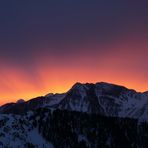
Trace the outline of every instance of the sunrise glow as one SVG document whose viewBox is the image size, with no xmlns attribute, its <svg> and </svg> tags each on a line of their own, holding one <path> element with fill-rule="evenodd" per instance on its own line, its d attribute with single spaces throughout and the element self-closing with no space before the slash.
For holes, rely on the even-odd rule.
<svg viewBox="0 0 148 148">
<path fill-rule="evenodd" d="M 0 35 L 0 105 L 9 102 L 14 102 L 21 98 L 27 100 L 32 98 L 50 93 L 62 93 L 68 91 L 75 82 L 90 83 L 94 83 L 102 81 L 121 85 L 142 92 L 148 90 L 148 68 L 147 64 L 148 46 L 148 42 L 147 13 L 148 9 L 146 4 L 140 4 L 136 0 L 134 4 L 128 1 L 122 1 L 115 3 L 108 1 L 108 3 L 104 2 L 94 1 L 90 4 L 88 0 L 85 4 L 80 2 L 54 3 L 56 2 L 36 3 L 18 2 L 17 5 L 11 1 L 9 4 L 4 2 L 1 9 L 2 21 L 0 25 L 1 32 Z"/>
</svg>

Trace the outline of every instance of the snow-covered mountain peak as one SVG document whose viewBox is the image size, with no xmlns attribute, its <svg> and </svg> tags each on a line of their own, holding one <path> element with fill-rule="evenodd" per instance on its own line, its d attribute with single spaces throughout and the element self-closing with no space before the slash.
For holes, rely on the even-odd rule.
<svg viewBox="0 0 148 148">
<path fill-rule="evenodd" d="M 73 89 L 83 89 L 84 88 L 84 84 L 83 84 L 79 82 L 78 82 L 74 84 L 70 90 Z"/>
<path fill-rule="evenodd" d="M 82 88 L 88 89 L 96 84 L 90 83 L 82 83 L 78 82 L 74 84 L 71 89 L 84 89 Z"/>
<path fill-rule="evenodd" d="M 50 97 L 54 95 L 54 93 L 49 93 L 44 96 L 46 97 Z"/>
<path fill-rule="evenodd" d="M 86 96 L 86 92 L 87 86 L 86 88 L 85 84 L 79 83 L 77 83 L 73 85 L 71 89 L 66 93 L 68 94 L 75 95 L 79 96 L 78 95 L 83 97 Z"/>
<path fill-rule="evenodd" d="M 147 91 L 142 94 L 147 97 L 148 97 L 148 91 Z"/>
<path fill-rule="evenodd" d="M 0 112 L 3 113 L 14 113 L 19 114 L 24 113 L 30 110 L 34 110 L 41 107 L 45 107 L 47 106 L 51 108 L 55 108 L 78 111 L 83 112 L 93 113 L 97 113 L 102 115 L 109 116 L 131 117 L 138 118 L 142 117 L 146 119 L 147 119 L 148 113 L 148 92 L 140 93 L 136 92 L 135 90 L 129 89 L 123 86 L 108 83 L 104 82 L 100 82 L 95 84 L 89 83 L 77 83 L 73 85 L 71 89 L 67 92 L 62 94 L 53 94 L 51 93 L 43 97 L 38 97 L 25 102 L 19 104 L 17 103 L 7 104 L 1 107 L 0 108 Z"/>
<path fill-rule="evenodd" d="M 107 91 L 116 89 L 117 91 L 117 89 L 120 90 L 118 89 L 123 90 L 127 90 L 127 88 L 123 86 L 109 83 L 103 82 L 100 82 L 96 83 L 96 86 L 99 88 Z"/>
<path fill-rule="evenodd" d="M 18 99 L 16 103 L 21 104 L 19 103 L 24 103 L 26 101 L 23 99 L 19 99 L 19 101 Z"/>
<path fill-rule="evenodd" d="M 15 148 L 20 147 L 24 148 L 29 147 L 37 147 L 35 148 L 44 147 L 46 148 L 51 147 L 58 142 L 61 138 L 57 137 L 57 141 L 55 141 L 55 136 L 53 136 L 56 131 L 62 137 L 64 132 L 59 132 L 66 124 L 65 129 L 66 133 L 70 133 L 66 130 L 74 126 L 82 128 L 75 121 L 79 120 L 80 122 L 84 123 L 84 121 L 88 122 L 88 119 L 94 119 L 91 121 L 95 122 L 97 117 L 101 127 L 106 121 L 110 128 L 110 117 L 117 117 L 112 120 L 117 120 L 123 129 L 126 129 L 126 138 L 127 136 L 127 120 L 130 124 L 129 129 L 133 128 L 133 123 L 138 121 L 138 125 L 142 121 L 148 121 L 148 92 L 140 93 L 122 86 L 112 84 L 103 82 L 94 84 L 90 83 L 81 84 L 83 83 L 76 83 L 68 92 L 61 94 L 54 94 L 50 93 L 45 96 L 37 97 L 25 102 L 19 103 L 11 103 L 3 105 L 0 109 L 0 147 L 9 147 L 13 146 Z M 121 125 L 121 117 L 126 119 Z M 114 126 L 115 123 L 115 128 L 117 128 L 117 122 L 112 121 Z M 129 118 L 135 118 L 132 124 Z M 77 135 L 80 139 L 84 138 L 81 135 Z M 97 126 L 94 127 L 91 131 L 94 132 Z M 59 126 L 62 122 L 64 125 Z M 85 118 L 87 114 L 89 118 Z M 60 130 L 56 130 L 58 126 Z M 86 136 L 90 135 L 90 131 Z M 68 142 L 70 136 L 68 134 Z M 137 129 L 137 124 L 134 128 Z M 53 145 L 49 142 L 54 142 Z M 88 128 L 89 124 L 86 124 Z M 82 132 L 84 130 L 78 130 Z M 71 117 L 68 115 L 72 114 Z M 129 131 L 131 134 L 134 130 L 131 132 Z M 68 118 L 69 124 L 67 121 Z M 73 122 L 73 126 L 71 126 Z M 72 131 L 76 131 L 72 129 Z M 49 137 L 51 138 L 49 141 Z M 65 144 L 67 145 L 67 141 Z M 82 117 L 79 119 L 77 118 Z M 75 118 L 72 117 L 75 116 Z M 147 133 L 147 131 L 144 132 Z"/>
</svg>

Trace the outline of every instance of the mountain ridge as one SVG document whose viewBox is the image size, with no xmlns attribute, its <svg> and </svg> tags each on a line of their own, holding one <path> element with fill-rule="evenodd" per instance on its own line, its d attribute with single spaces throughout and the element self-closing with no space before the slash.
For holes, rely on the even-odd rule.
<svg viewBox="0 0 148 148">
<path fill-rule="evenodd" d="M 133 89 L 129 89 L 124 86 L 105 82 L 89 83 L 83 83 L 77 82 L 65 93 L 60 93 L 62 94 L 55 93 L 57 94 L 50 93 L 44 96 L 37 97 L 24 102 L 18 103 L 9 103 L 4 105 L 0 107 L 0 113 L 9 113 L 22 114 L 28 112 L 26 111 L 37 109 L 37 108 L 47 106 L 51 108 L 65 109 L 67 110 L 84 112 L 91 113 L 95 113 L 106 116 L 116 116 L 123 117 L 138 118 L 146 120 L 148 120 L 148 92 L 138 92 Z"/>
<path fill-rule="evenodd" d="M 71 87 L 71 89 L 65 93 L 61 94 L 54 94 L 50 93 L 44 96 L 37 97 L 25 102 L 21 100 L 15 103 L 10 103 L 6 104 L 0 108 L 0 147 L 25 148 L 59 148 L 59 147 L 63 148 L 68 147 L 72 148 L 77 147 L 108 147 L 110 148 L 119 147 L 123 148 L 128 147 L 139 147 L 144 148 L 148 147 L 147 139 L 148 135 L 148 92 L 140 93 L 122 86 L 102 82 L 97 84 L 89 83 L 77 83 Z"/>
</svg>

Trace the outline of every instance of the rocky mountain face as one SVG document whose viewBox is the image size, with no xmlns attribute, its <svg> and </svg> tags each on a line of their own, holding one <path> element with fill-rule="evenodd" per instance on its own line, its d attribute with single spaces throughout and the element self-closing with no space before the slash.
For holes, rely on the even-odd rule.
<svg viewBox="0 0 148 148">
<path fill-rule="evenodd" d="M 106 116 L 107 116 L 128 117 L 141 119 L 146 120 L 148 119 L 148 94 L 147 92 L 141 93 L 136 92 L 135 90 L 131 90 L 121 86 L 105 83 L 101 82 L 103 83 L 90 84 L 86 84 L 76 83 L 66 94 L 66 95 L 58 105 L 58 108 L 76 111 L 80 111 L 90 113 L 95 113 Z"/>
<path fill-rule="evenodd" d="M 94 84 L 86 83 L 87 84 L 76 83 L 68 92 L 61 94 L 53 94 L 51 93 L 45 96 L 35 98 L 28 101 L 20 100 L 15 103 L 9 103 L 0 107 L 0 148 L 54 148 L 73 148 L 78 147 L 83 148 L 87 147 L 96 148 L 98 147 L 103 148 L 113 148 L 117 147 L 124 148 L 133 148 L 137 147 L 144 148 L 148 147 L 148 99 L 148 92 L 140 93 L 122 86 L 102 82 Z"/>
<path fill-rule="evenodd" d="M 16 114 L 23 114 L 27 112 L 28 111 L 32 110 L 36 110 L 38 108 L 46 106 L 53 106 L 58 104 L 61 100 L 62 99 L 64 98 L 65 94 L 50 94 L 50 95 L 38 97 L 25 102 L 15 103 L 9 103 L 4 105 L 0 107 L 0 113 L 11 114 L 9 113 Z"/>
<path fill-rule="evenodd" d="M 47 106 L 51 108 L 60 109 L 64 109 L 72 111 L 77 111 L 91 113 L 96 113 L 105 116 L 127 117 L 133 118 L 137 118 L 141 120 L 148 120 L 148 92 L 140 93 L 139 93 L 134 90 L 128 89 L 125 87 L 107 83 L 102 82 L 94 84 L 88 83 L 85 84 L 77 83 L 67 92 L 63 94 L 49 94 L 43 97 L 38 97 L 34 99 L 32 99 L 26 102 L 17 103 L 13 103 L 7 104 L 1 107 L 0 108 L 0 112 L 3 113 L 9 113 L 22 114 L 26 112 L 27 111 L 37 109 L 37 108 Z"/>
</svg>

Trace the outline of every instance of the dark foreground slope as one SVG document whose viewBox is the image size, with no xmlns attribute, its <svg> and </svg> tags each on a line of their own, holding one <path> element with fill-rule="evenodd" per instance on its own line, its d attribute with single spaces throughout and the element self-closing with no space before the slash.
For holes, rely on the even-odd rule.
<svg viewBox="0 0 148 148">
<path fill-rule="evenodd" d="M 83 148 L 87 147 L 96 148 L 139 148 L 137 147 L 144 148 L 148 147 L 148 123 L 138 123 L 138 120 L 128 118 L 110 117 L 106 117 L 100 116 L 96 114 L 91 114 L 73 111 L 61 110 L 56 110 L 52 111 L 47 108 L 41 108 L 28 114 L 24 115 L 6 115 L 0 119 L 0 147 L 17 148 L 17 147 L 26 148 L 48 148 L 52 147 L 59 148 Z"/>
<path fill-rule="evenodd" d="M 34 126 L 38 127 L 39 131 L 46 140 L 52 143 L 55 147 L 60 148 L 69 147 L 73 148 L 80 147 L 91 147 L 108 148 L 106 147 L 113 148 L 135 148 L 137 147 L 144 148 L 148 147 L 148 124 L 144 123 L 138 124 L 138 120 L 136 120 L 128 118 L 106 117 L 100 116 L 96 114 L 91 114 L 69 111 L 64 110 L 64 111 L 59 110 L 55 110 L 52 114 L 49 110 L 43 109 L 38 109 L 32 118 L 34 121 Z M 37 121 L 36 119 L 37 115 L 41 115 Z"/>
</svg>

